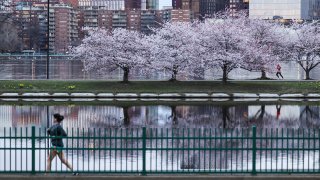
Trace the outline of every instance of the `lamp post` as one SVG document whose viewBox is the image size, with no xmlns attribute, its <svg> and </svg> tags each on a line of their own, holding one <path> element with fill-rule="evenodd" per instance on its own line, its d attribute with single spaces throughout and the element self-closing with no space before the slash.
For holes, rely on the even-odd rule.
<svg viewBox="0 0 320 180">
<path fill-rule="evenodd" d="M 49 11 L 49 0 L 47 0 L 47 24 L 48 22 L 47 29 L 47 55 L 46 70 L 46 79 L 47 79 L 51 78 L 49 76 L 49 57 L 50 45 L 49 41 L 50 43 L 50 38 L 49 25 L 50 25 L 49 23 L 50 19 L 49 21 L 50 17 L 48 16 L 50 16 Z"/>
</svg>

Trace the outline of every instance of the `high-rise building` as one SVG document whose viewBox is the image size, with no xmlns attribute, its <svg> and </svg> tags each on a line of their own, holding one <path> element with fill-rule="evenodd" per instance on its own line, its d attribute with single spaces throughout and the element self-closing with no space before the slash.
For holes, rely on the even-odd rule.
<svg viewBox="0 0 320 180">
<path fill-rule="evenodd" d="M 221 11 L 226 10 L 224 9 L 229 8 L 230 0 L 201 0 L 200 3 L 200 13 L 202 17 L 209 16 L 218 12 Z"/>
<path fill-rule="evenodd" d="M 190 10 L 190 11 L 192 18 L 198 19 L 200 14 L 200 1 L 202 0 L 172 0 L 172 5 L 174 10 L 178 10 L 181 9 L 186 10 Z M 179 12 L 181 12 L 180 14 L 183 12 L 181 11 Z M 185 11 L 184 14 L 186 13 Z"/>
<path fill-rule="evenodd" d="M 60 2 L 58 3 L 63 4 L 64 4 L 74 7 L 78 7 L 79 3 L 78 0 L 59 0 Z M 50 1 L 52 0 L 48 0 Z"/>
<path fill-rule="evenodd" d="M 320 0 L 279 0 L 275 1 L 257 0 L 250 0 L 249 11 L 249 17 L 251 18 L 264 19 L 287 19 L 292 20 L 290 19 L 301 20 L 307 20 L 320 19 Z"/>
<path fill-rule="evenodd" d="M 74 45 L 74 43 L 78 41 L 78 29 L 77 10 L 70 6 L 61 4 L 57 4 L 53 6 L 50 6 L 49 13 L 49 50 L 50 52 L 59 53 L 64 53 L 68 51 L 68 47 L 72 45 Z"/>
<path fill-rule="evenodd" d="M 172 5 L 173 9 L 182 9 L 182 0 L 172 0 Z"/>
<path fill-rule="evenodd" d="M 149 28 L 153 28 L 157 26 L 158 24 L 157 19 L 156 15 L 157 17 L 156 11 L 152 10 L 144 10 L 142 11 L 141 12 L 140 29 L 141 32 L 146 33 L 146 34 L 151 33 L 151 29 Z"/>
<path fill-rule="evenodd" d="M 190 8 L 192 12 L 195 19 L 199 19 L 200 17 L 200 1 L 202 0 L 193 0 L 189 3 L 191 4 L 191 8 Z"/>
<path fill-rule="evenodd" d="M 12 0 L 1 0 L 0 3 L 0 13 L 7 13 L 12 11 L 13 5 L 12 7 L 13 3 Z"/>
<path fill-rule="evenodd" d="M 186 22 L 191 22 L 193 20 L 192 11 L 188 9 L 173 9 L 171 12 L 171 21 Z"/>
<path fill-rule="evenodd" d="M 36 3 L 47 2 L 47 0 L 11 0 L 11 2 L 13 2 L 15 4 L 23 3 L 27 3 L 31 2 L 32 3 Z"/>
<path fill-rule="evenodd" d="M 230 9 L 233 10 L 242 10 L 249 9 L 249 0 L 230 0 Z"/>
<path fill-rule="evenodd" d="M 125 8 L 125 0 L 78 0 L 79 7 L 80 9 L 84 9 L 88 8 L 95 7 L 98 9 L 115 10 L 124 10 Z"/>
<path fill-rule="evenodd" d="M 141 4 L 142 2 L 141 1 L 143 0 L 125 0 L 125 9 L 141 9 Z"/>
<path fill-rule="evenodd" d="M 126 27 L 127 29 L 132 30 L 141 31 L 141 10 L 139 9 L 137 10 L 127 10 L 126 12 L 127 16 L 126 23 L 127 21 Z"/>
<path fill-rule="evenodd" d="M 209 16 L 216 13 L 220 11 L 225 11 L 223 10 L 229 9 L 231 15 L 234 15 L 237 11 L 242 10 L 248 10 L 249 8 L 249 0 L 172 0 L 172 3 L 173 9 L 178 9 L 191 10 L 192 13 L 195 19 L 201 19 L 202 17 Z"/>
<path fill-rule="evenodd" d="M 249 8 L 249 0 L 230 0 L 230 12 L 232 16 L 236 16 L 236 12 L 239 11 L 244 10 L 248 10 Z M 248 14 L 248 11 L 247 12 Z"/>
<path fill-rule="evenodd" d="M 47 4 L 48 3 L 34 0 L 30 1 L 19 1 L 15 0 L 15 8 L 13 14 L 14 21 L 16 25 L 19 32 L 19 38 L 21 38 L 22 45 L 21 49 L 28 50 L 43 51 L 47 51 L 48 46 L 47 37 L 47 29 L 48 25 L 47 14 Z"/>
<path fill-rule="evenodd" d="M 131 30 L 139 31 L 145 33 L 149 33 L 152 31 L 149 29 L 158 25 L 157 20 L 158 22 L 157 15 L 157 11 L 151 10 L 134 10 L 126 9 L 128 10 L 119 11 L 101 10 L 99 11 L 98 20 L 98 26 L 106 29 L 111 30 L 115 28 L 125 28 Z"/>
<path fill-rule="evenodd" d="M 141 9 L 144 10 L 158 10 L 159 8 L 159 0 L 141 0 Z"/>
<path fill-rule="evenodd" d="M 171 15 L 172 9 L 162 9 L 164 10 L 156 11 L 156 22 L 160 24 L 163 23 L 167 22 L 171 20 Z"/>
</svg>

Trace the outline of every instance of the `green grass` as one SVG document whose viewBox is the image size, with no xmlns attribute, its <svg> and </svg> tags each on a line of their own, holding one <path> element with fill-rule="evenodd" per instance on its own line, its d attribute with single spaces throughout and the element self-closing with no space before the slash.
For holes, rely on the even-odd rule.
<svg viewBox="0 0 320 180">
<path fill-rule="evenodd" d="M 293 101 L 284 101 L 280 100 L 276 101 L 231 101 L 233 100 L 225 101 L 210 101 L 212 100 L 198 102 L 196 101 L 185 101 L 182 99 L 178 101 L 164 101 L 160 100 L 152 101 L 139 101 L 141 100 L 133 101 L 119 101 L 115 100 L 109 101 L 88 101 L 90 102 L 84 101 L 71 101 L 71 100 L 63 102 L 59 101 L 49 101 L 45 102 L 29 101 L 23 101 L 21 98 L 17 101 L 4 101 L 0 100 L 0 105 L 23 106 L 114 106 L 121 107 L 144 106 L 157 106 L 161 105 L 168 106 L 217 106 L 221 107 L 248 106 L 274 105 L 276 104 L 283 105 L 316 106 L 320 106 L 320 101 L 301 101 L 297 102 Z"/>
<path fill-rule="evenodd" d="M 115 81 L 82 80 L 67 80 L 69 81 L 61 80 L 0 80 L 0 93 L 11 92 L 25 93 L 26 92 L 47 92 L 51 93 L 58 92 L 86 92 L 99 93 L 103 92 L 108 93 L 119 93 L 123 92 L 130 93 L 182 93 L 186 92 L 189 93 L 196 92 L 213 93 L 217 92 L 222 93 L 233 93 L 237 92 L 242 93 L 278 93 L 282 94 L 287 93 L 300 93 L 304 94 L 311 93 L 320 93 L 320 81 L 295 81 L 297 82 L 289 81 L 235 81 L 224 84 L 219 81 L 180 81 L 176 82 L 158 81 L 134 81 L 127 84 L 121 82 Z"/>
</svg>

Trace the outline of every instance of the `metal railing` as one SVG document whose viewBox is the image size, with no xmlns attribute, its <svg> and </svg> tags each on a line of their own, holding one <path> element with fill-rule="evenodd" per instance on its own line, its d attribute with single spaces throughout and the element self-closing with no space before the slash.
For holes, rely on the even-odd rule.
<svg viewBox="0 0 320 180">
<path fill-rule="evenodd" d="M 191 173 L 195 174 L 238 173 L 256 174 L 263 173 L 281 173 L 285 174 L 300 173 L 320 173 L 320 130 L 312 129 L 256 129 L 256 127 L 232 130 L 203 128 L 144 128 L 97 128 L 81 129 L 77 128 L 67 129 L 68 137 L 63 137 L 65 146 L 63 150 L 67 160 L 73 165 L 73 171 L 81 173 L 108 173 L 157 174 L 186 174 Z M 28 127 L 30 128 L 6 128 L 0 129 L 0 173 L 29 173 L 33 174 L 46 172 L 48 154 L 51 150 L 50 139 L 43 128 Z M 65 173 L 69 172 L 61 162 L 55 158 L 50 173 Z"/>
</svg>

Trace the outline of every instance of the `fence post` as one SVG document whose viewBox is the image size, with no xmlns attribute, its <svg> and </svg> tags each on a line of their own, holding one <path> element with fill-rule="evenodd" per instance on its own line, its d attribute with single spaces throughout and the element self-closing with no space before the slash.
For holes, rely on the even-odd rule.
<svg viewBox="0 0 320 180">
<path fill-rule="evenodd" d="M 143 145 L 142 149 L 143 147 L 143 153 L 142 151 L 143 155 L 143 157 L 142 161 L 143 159 L 143 164 L 142 175 L 145 176 L 146 174 L 146 127 L 143 127 Z"/>
<path fill-rule="evenodd" d="M 257 174 L 256 169 L 256 126 L 252 126 L 252 175 L 256 175 Z"/>
<path fill-rule="evenodd" d="M 32 135 L 31 139 L 32 147 L 32 173 L 31 171 L 32 175 L 35 175 L 36 171 L 35 173 L 35 133 L 36 135 L 35 130 L 35 126 L 32 126 Z"/>
</svg>

